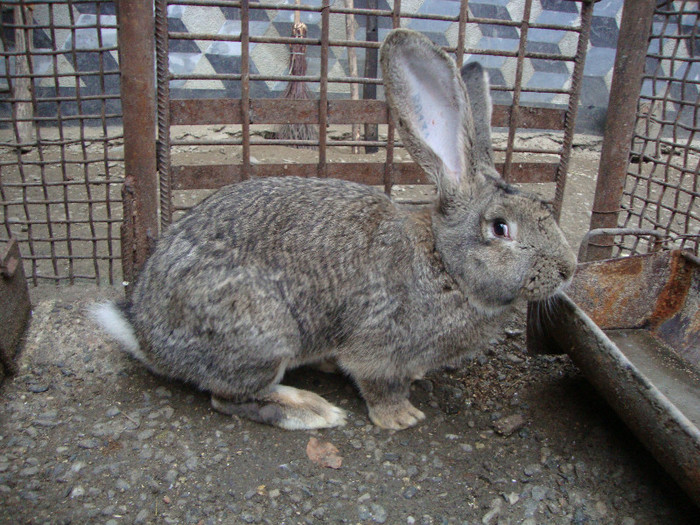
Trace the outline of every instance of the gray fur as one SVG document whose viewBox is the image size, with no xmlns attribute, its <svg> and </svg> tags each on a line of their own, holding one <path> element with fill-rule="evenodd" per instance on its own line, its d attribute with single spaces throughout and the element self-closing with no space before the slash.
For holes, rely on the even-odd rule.
<svg viewBox="0 0 700 525">
<path fill-rule="evenodd" d="M 388 36 L 382 48 L 382 63 L 389 104 L 407 149 L 438 185 L 439 195 L 433 208 L 415 212 L 404 211 L 378 190 L 346 181 L 293 178 L 254 179 L 222 189 L 191 210 L 162 236 L 137 280 L 130 301 L 123 309 L 151 369 L 163 375 L 192 383 L 211 393 L 214 408 L 285 428 L 308 428 L 344 424 L 344 413 L 317 396 L 278 385 L 286 369 L 329 358 L 354 379 L 366 401 L 372 421 L 381 427 L 401 429 L 415 424 L 425 416 L 407 400 L 412 379 L 475 352 L 490 339 L 507 310 L 522 301 L 546 299 L 559 291 L 572 277 L 576 259 L 546 206 L 536 198 L 518 193 L 494 177 L 493 165 L 486 174 L 474 160 L 475 135 L 468 95 L 454 63 L 422 35 L 399 29 Z M 403 67 L 408 61 L 432 60 L 418 69 L 447 86 L 446 102 L 460 119 L 453 138 L 461 147 L 457 157 L 433 147 L 432 137 L 420 137 L 420 122 L 432 117 L 406 101 L 421 99 L 411 91 L 421 87 Z M 513 229 L 513 240 L 493 237 L 493 220 L 505 219 Z M 448 172 L 456 158 L 464 166 L 460 173 Z"/>
</svg>

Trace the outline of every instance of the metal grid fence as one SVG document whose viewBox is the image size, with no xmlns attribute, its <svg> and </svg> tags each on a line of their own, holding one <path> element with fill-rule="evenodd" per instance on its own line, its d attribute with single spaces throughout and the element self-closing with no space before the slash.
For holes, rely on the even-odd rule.
<svg viewBox="0 0 700 525">
<path fill-rule="evenodd" d="M 339 177 L 382 186 L 390 193 L 395 184 L 424 184 L 428 182 L 407 156 L 397 154 L 400 145 L 388 118 L 376 65 L 379 45 L 387 31 L 396 27 L 412 27 L 417 21 L 447 25 L 445 49 L 454 56 L 459 65 L 468 60 L 504 60 L 512 74 L 492 86 L 495 102 L 494 125 L 503 128 L 503 139 L 495 142 L 498 164 L 506 179 L 513 182 L 554 182 L 551 199 L 558 214 L 561 208 L 594 1 L 574 2 L 578 13 L 576 23 L 534 23 L 533 0 L 524 0 L 519 20 L 478 16 L 473 3 L 463 0 L 452 14 L 420 11 L 413 2 L 382 2 L 383 9 L 373 0 L 355 4 L 351 1 L 309 0 L 302 4 L 211 0 L 172 1 L 156 0 L 156 18 L 158 65 L 158 129 L 161 227 L 167 226 L 177 212 L 188 207 L 192 202 L 178 192 L 214 188 L 253 176 L 288 175 Z M 240 67 L 227 73 L 207 72 L 176 74 L 167 66 L 172 50 L 185 42 L 240 46 Z M 174 31 L 167 16 L 172 6 L 196 6 L 204 20 L 223 8 L 240 23 L 240 30 L 227 33 Z M 290 45 L 302 46 L 306 55 L 318 57 L 318 69 L 295 76 L 286 71 L 262 72 L 251 69 L 251 53 L 273 56 L 288 52 Z M 257 34 L 250 28 L 263 15 L 272 21 L 282 13 L 302 13 L 316 19 L 319 29 L 311 36 Z M 525 63 L 562 64 L 569 77 L 563 88 L 545 86 L 525 87 Z M 312 96 L 311 100 L 255 99 L 260 83 L 306 83 Z M 528 31 L 543 31 L 566 35 L 569 51 L 552 53 L 535 49 L 528 40 Z M 315 148 L 315 154 L 296 161 L 260 162 L 271 157 L 264 149 L 276 146 L 302 146 Z M 194 165 L 174 158 L 192 147 L 224 151 L 235 163 L 205 161 Z M 218 84 L 235 97 L 228 99 L 181 99 L 184 85 L 193 86 Z M 498 38 L 491 39 L 493 48 L 475 47 L 483 30 L 497 36 L 503 30 L 515 30 L 519 36 L 516 49 L 498 49 Z M 317 126 L 318 138 L 303 140 L 275 136 L 274 125 Z M 234 125 L 216 137 L 197 137 L 176 131 L 177 126 L 201 126 L 206 125 Z M 534 129 L 559 132 L 559 139 L 538 147 L 520 139 L 520 132 Z M 522 101 L 536 99 L 539 94 L 558 101 L 558 109 Z M 355 150 L 367 153 L 379 150 L 379 154 L 343 158 L 343 153 Z M 330 55 L 347 57 L 347 66 L 330 65 Z M 353 56 L 366 65 L 363 72 L 352 68 Z M 367 17 L 366 31 L 358 31 L 356 20 Z M 351 93 L 364 93 L 363 99 L 351 99 Z M 357 125 L 369 125 L 363 133 L 357 131 Z"/>
<path fill-rule="evenodd" d="M 149 213 L 159 213 L 162 228 L 206 191 L 253 176 L 290 175 L 339 177 L 382 186 L 395 194 L 395 186 L 428 182 L 403 151 L 388 117 L 376 64 L 379 44 L 390 28 L 442 25 L 443 46 L 461 64 L 469 60 L 502 61 L 498 69 L 509 73 L 494 79 L 496 150 L 499 167 L 510 182 L 548 182 L 556 212 L 560 213 L 594 1 L 575 1 L 576 22 L 539 23 L 531 0 L 522 0 L 522 10 L 506 19 L 475 9 L 476 2 L 456 1 L 449 12 L 428 12 L 407 0 L 306 0 L 300 4 L 259 1 L 202 0 L 178 1 L 156 0 L 159 202 L 152 197 Z M 129 152 L 123 152 L 128 129 L 122 135 L 117 34 L 116 3 L 102 0 L 41 0 L 3 2 L 0 41 L 0 179 L 1 243 L 18 237 L 31 282 L 73 282 L 83 279 L 111 283 L 121 281 L 120 254 L 130 254 L 129 242 L 121 247 L 118 224 L 122 222 L 122 189 Z M 657 229 L 698 253 L 698 148 L 696 138 L 698 104 L 697 1 L 661 2 L 657 6 L 652 41 L 660 42 L 647 61 L 647 73 L 633 149 L 622 206 L 619 225 Z M 174 52 L 181 45 L 211 43 L 240 49 L 240 59 L 227 72 L 174 73 L 170 65 Z M 184 31 L 171 23 L 170 11 L 187 7 L 196 8 L 202 16 L 226 9 L 228 19 L 239 21 L 238 31 Z M 309 70 L 299 75 L 255 68 L 250 56 L 288 56 L 292 45 L 301 46 L 309 58 Z M 289 17 L 288 30 L 295 12 L 307 17 L 314 25 L 305 36 L 257 31 L 255 23 L 265 13 L 269 20 Z M 524 82 L 532 64 L 563 65 L 569 76 L 562 88 Z M 257 87 L 293 83 L 307 84 L 312 96 L 308 100 L 260 99 Z M 532 45 L 527 35 L 538 31 L 565 35 L 563 52 L 549 52 Z M 318 138 L 299 140 L 280 138 L 274 131 L 283 124 L 318 126 Z M 486 45 L 473 35 L 497 34 L 515 30 L 517 46 L 506 49 Z M 287 160 L 265 152 L 294 145 L 312 147 Z M 555 140 L 534 147 L 527 134 L 532 130 L 554 132 Z M 208 94 L 215 98 L 186 98 L 196 84 L 221 86 Z M 156 95 L 147 91 L 127 94 L 124 104 Z M 618 253 L 638 252 L 639 240 L 633 245 L 618 243 Z M 142 31 L 146 50 L 153 48 L 153 32 Z M 214 135 L 189 133 L 198 127 L 214 127 Z M 152 14 L 152 1 L 138 0 L 123 5 L 141 4 Z M 134 21 L 123 19 L 122 30 Z"/>
<path fill-rule="evenodd" d="M 664 247 L 689 249 L 698 257 L 700 246 L 700 10 L 697 1 L 684 0 L 675 2 L 663 1 L 658 3 L 654 16 L 635 128 L 618 223 L 623 228 L 655 230 L 655 235 L 630 235 L 618 238 L 613 252 L 615 256 L 643 253 Z"/>
<path fill-rule="evenodd" d="M 13 236 L 19 241 L 27 275 L 34 285 L 44 282 L 107 281 L 112 283 L 120 279 L 120 258 L 121 184 L 123 176 L 123 156 L 116 41 L 117 25 L 112 1 L 34 0 L 1 2 L 2 24 L 0 35 L 0 211 L 3 224 L 0 228 L 0 247 Z"/>
</svg>

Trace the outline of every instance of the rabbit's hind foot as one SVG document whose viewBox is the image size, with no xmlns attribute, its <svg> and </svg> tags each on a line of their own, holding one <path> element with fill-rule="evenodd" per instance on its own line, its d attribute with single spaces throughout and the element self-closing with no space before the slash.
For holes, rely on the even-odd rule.
<svg viewBox="0 0 700 525">
<path fill-rule="evenodd" d="M 245 417 L 254 421 L 271 425 L 290 430 L 326 428 L 346 425 L 346 412 L 330 403 L 318 395 L 308 391 L 282 385 L 275 385 L 259 398 L 239 403 L 212 395 L 211 400 L 212 407 L 216 410 L 225 414 Z"/>
</svg>

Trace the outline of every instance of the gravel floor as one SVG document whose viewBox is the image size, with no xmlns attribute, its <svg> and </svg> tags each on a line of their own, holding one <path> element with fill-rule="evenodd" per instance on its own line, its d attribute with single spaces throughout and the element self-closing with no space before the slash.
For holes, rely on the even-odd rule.
<svg viewBox="0 0 700 525">
<path fill-rule="evenodd" d="M 413 386 L 412 399 L 429 417 L 418 428 L 392 433 L 372 426 L 353 386 L 343 377 L 305 370 L 293 372 L 287 383 L 309 388 L 351 412 L 347 427 L 321 431 L 284 431 L 221 415 L 210 410 L 207 396 L 181 384 L 171 383 L 149 374 L 104 339 L 83 316 L 84 305 L 98 297 L 117 295 L 115 290 L 74 287 L 35 294 L 34 317 L 17 376 L 5 381 L 0 392 L 0 523 L 193 523 L 327 523 L 510 524 L 560 523 L 671 524 L 700 523 L 700 513 L 624 427 L 566 357 L 526 356 L 521 318 L 512 319 L 489 352 L 460 369 L 436 373 Z M 338 450 L 314 462 L 309 456 L 326 442 Z"/>
</svg>

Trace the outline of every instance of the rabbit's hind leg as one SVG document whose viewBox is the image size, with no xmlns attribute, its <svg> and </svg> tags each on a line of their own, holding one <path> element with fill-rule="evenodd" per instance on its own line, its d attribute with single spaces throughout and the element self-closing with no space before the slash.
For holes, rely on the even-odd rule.
<svg viewBox="0 0 700 525">
<path fill-rule="evenodd" d="M 239 402 L 218 397 L 212 394 L 211 402 L 214 409 L 229 415 L 237 415 L 262 423 L 268 424 L 290 430 L 325 428 L 345 425 L 346 412 L 330 403 L 318 395 L 308 391 L 278 384 L 274 384 L 265 390 L 243 402 Z"/>
</svg>

